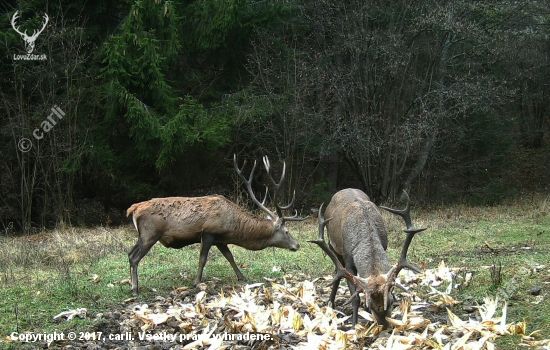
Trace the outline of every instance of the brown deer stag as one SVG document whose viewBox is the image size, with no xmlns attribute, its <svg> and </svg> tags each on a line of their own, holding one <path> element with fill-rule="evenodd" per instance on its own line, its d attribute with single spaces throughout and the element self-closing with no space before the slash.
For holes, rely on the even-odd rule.
<svg viewBox="0 0 550 350">
<path fill-rule="evenodd" d="M 386 251 L 388 243 L 387 231 L 380 213 L 377 207 L 364 192 L 356 189 L 346 189 L 335 193 L 324 214 L 330 218 L 325 220 L 322 214 L 322 204 L 319 210 L 319 236 L 317 240 L 309 241 L 318 245 L 331 259 L 336 267 L 336 275 L 332 283 L 332 290 L 329 298 L 333 308 L 336 294 L 340 281 L 343 277 L 347 279 L 349 289 L 352 296 L 347 303 L 352 302 L 353 309 L 352 322 L 355 326 L 358 320 L 358 310 L 360 302 L 358 294 L 363 291 L 366 300 L 365 305 L 374 316 L 376 320 L 385 330 L 390 324 L 385 318 L 391 316 L 391 308 L 394 301 L 392 289 L 396 282 L 396 278 L 402 268 L 408 268 L 416 272 L 421 272 L 418 268 L 408 262 L 406 257 L 409 246 L 415 234 L 426 229 L 413 228 L 410 216 L 410 199 L 406 193 L 407 204 L 405 209 L 399 210 L 381 207 L 405 219 L 407 236 L 398 263 L 392 267 Z M 324 228 L 327 224 L 330 247 L 324 242 Z"/>
<path fill-rule="evenodd" d="M 246 280 L 237 266 L 227 244 L 234 244 L 250 250 L 260 250 L 270 247 L 282 248 L 297 251 L 300 245 L 291 235 L 285 224 L 289 221 L 300 221 L 305 219 L 294 216 L 285 218 L 281 211 L 292 208 L 295 196 L 287 206 L 277 205 L 277 196 L 284 180 L 286 167 L 284 163 L 281 178 L 277 184 L 270 174 L 270 164 L 267 157 L 263 158 L 268 177 L 274 186 L 273 200 L 277 209 L 275 214 L 262 203 L 254 195 L 251 185 L 256 166 L 255 162 L 248 180 L 243 176 L 242 169 L 238 168 L 236 157 L 234 155 L 234 166 L 237 173 L 244 182 L 253 202 L 267 214 L 267 218 L 259 218 L 244 210 L 221 195 L 216 195 L 201 197 L 182 197 L 158 198 L 134 204 L 127 211 L 127 216 L 132 215 L 133 222 L 138 232 L 138 241 L 129 253 L 132 290 L 134 296 L 138 295 L 138 264 L 157 241 L 166 247 L 179 249 L 192 244 L 201 243 L 198 273 L 194 284 L 200 283 L 210 248 L 215 245 L 231 265 L 239 280 Z"/>
</svg>

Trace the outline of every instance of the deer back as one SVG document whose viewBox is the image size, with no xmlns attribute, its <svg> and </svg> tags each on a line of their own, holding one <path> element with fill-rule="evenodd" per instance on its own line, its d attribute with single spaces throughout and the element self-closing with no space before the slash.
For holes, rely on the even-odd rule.
<svg viewBox="0 0 550 350">
<path fill-rule="evenodd" d="M 356 189 L 346 189 L 338 192 L 334 195 L 326 209 L 325 216 L 333 219 L 327 225 L 330 244 L 336 253 L 349 265 L 350 261 L 357 269 L 358 275 L 364 278 L 385 273 L 391 268 L 386 252 L 388 243 L 387 232 L 381 214 L 377 207 L 364 192 Z"/>
<path fill-rule="evenodd" d="M 278 225 L 271 220 L 256 217 L 241 208 L 221 195 L 199 197 L 179 197 L 157 198 L 135 204 L 128 209 L 127 216 L 133 214 L 134 223 L 137 227 L 144 221 L 146 226 L 154 229 L 153 234 L 165 247 L 180 248 L 190 244 L 199 243 L 203 232 L 217 235 L 219 243 L 234 244 L 250 249 L 263 249 L 273 241 L 278 239 L 278 231 L 274 228 Z"/>
</svg>

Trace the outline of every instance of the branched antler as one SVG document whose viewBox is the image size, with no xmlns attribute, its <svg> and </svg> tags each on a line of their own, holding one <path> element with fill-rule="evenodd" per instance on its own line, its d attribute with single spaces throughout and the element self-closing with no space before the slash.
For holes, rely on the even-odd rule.
<svg viewBox="0 0 550 350">
<path fill-rule="evenodd" d="M 266 169 L 268 177 L 274 186 L 274 192 L 273 201 L 275 205 L 277 214 L 279 217 L 283 217 L 282 211 L 290 209 L 294 205 L 295 199 L 295 191 L 293 192 L 293 196 L 291 202 L 285 206 L 280 206 L 277 201 L 277 199 L 281 186 L 284 181 L 286 172 L 286 162 L 283 162 L 283 168 L 282 173 L 280 179 L 278 183 L 272 178 L 270 171 L 271 168 L 269 160 L 267 156 L 264 156 L 263 159 L 264 165 Z M 306 219 L 298 218 L 297 213 L 291 217 L 284 217 L 284 221 L 301 221 Z"/>
<path fill-rule="evenodd" d="M 411 242 L 415 234 L 426 230 L 426 228 L 414 228 L 410 215 L 410 199 L 406 191 L 403 191 L 407 202 L 405 209 L 401 210 L 394 209 L 382 206 L 380 207 L 394 214 L 401 216 L 404 220 L 407 227 L 405 231 L 407 235 L 402 249 L 400 258 L 396 265 L 386 274 L 387 281 L 384 290 L 384 300 L 385 310 L 388 306 L 389 294 L 391 289 L 396 283 L 395 281 L 402 268 L 407 268 L 420 274 L 421 270 L 413 264 L 409 263 L 406 256 Z"/>
<path fill-rule="evenodd" d="M 255 160 L 253 168 L 248 179 L 242 174 L 242 171 L 246 165 L 246 159 L 242 168 L 239 170 L 237 163 L 236 156 L 234 153 L 234 166 L 237 173 L 241 178 L 245 184 L 253 202 L 261 209 L 273 220 L 280 218 L 282 218 L 283 223 L 286 221 L 302 221 L 307 218 L 299 218 L 296 211 L 294 216 L 284 217 L 281 211 L 289 209 L 293 206 L 295 199 L 295 194 L 294 192 L 292 200 L 287 206 L 279 206 L 277 203 L 277 199 L 280 188 L 285 178 L 286 168 L 286 164 L 284 161 L 281 177 L 277 184 L 270 173 L 270 163 L 268 157 L 264 155 L 263 160 L 268 176 L 274 187 L 274 192 L 273 199 L 276 209 L 276 214 L 274 213 L 265 206 L 265 202 L 267 197 L 267 187 L 266 190 L 266 194 L 262 202 L 259 201 L 254 194 L 251 186 L 255 169 L 257 164 Z"/>
<path fill-rule="evenodd" d="M 247 189 L 252 200 L 259 208 L 265 212 L 270 219 L 275 219 L 278 217 L 274 213 L 265 206 L 265 200 L 267 197 L 267 191 L 266 196 L 262 202 L 257 199 L 252 189 L 252 182 L 254 174 L 257 164 L 256 160 L 251 171 L 248 180 L 242 173 L 242 171 L 246 165 L 246 159 L 243 166 L 240 170 L 237 164 L 236 156 L 234 153 L 234 166 L 235 170 L 239 176 L 243 181 Z"/>
</svg>

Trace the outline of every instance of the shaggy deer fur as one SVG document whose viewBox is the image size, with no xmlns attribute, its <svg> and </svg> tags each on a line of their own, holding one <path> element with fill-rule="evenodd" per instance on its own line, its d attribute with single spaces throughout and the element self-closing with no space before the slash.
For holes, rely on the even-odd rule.
<svg viewBox="0 0 550 350">
<path fill-rule="evenodd" d="M 382 217 L 377 207 L 364 192 L 356 189 L 345 189 L 336 193 L 327 207 L 325 214 L 330 219 L 324 220 L 322 213 L 322 205 L 319 211 L 319 238 L 315 241 L 309 241 L 320 246 L 329 256 L 333 261 L 337 270 L 329 300 L 333 307 L 338 286 L 342 277 L 347 279 L 353 310 L 352 323 L 357 324 L 360 300 L 358 296 L 358 292 L 365 292 L 366 306 L 374 316 L 377 322 L 385 328 L 389 326 L 387 319 L 391 314 L 391 309 L 394 299 L 391 291 L 397 275 L 402 268 L 406 267 L 419 272 L 418 268 L 408 263 L 406 256 L 408 248 L 414 234 L 423 230 L 413 228 L 410 220 L 408 195 L 406 209 L 401 211 L 382 207 L 403 217 L 407 224 L 407 238 L 402 251 L 401 258 L 395 267 L 392 267 L 387 254 L 388 236 Z M 328 231 L 330 247 L 324 242 L 324 229 L 325 223 Z"/>
<path fill-rule="evenodd" d="M 284 222 L 304 220 L 296 217 L 280 217 L 269 210 L 255 198 L 250 186 L 255 166 L 248 181 L 242 176 L 236 164 L 235 158 L 235 167 L 238 173 L 245 181 L 253 200 L 262 210 L 266 211 L 268 218 L 259 218 L 249 213 L 224 197 L 219 195 L 200 197 L 182 197 L 158 198 L 134 204 L 127 210 L 127 216 L 131 216 L 139 235 L 138 241 L 129 254 L 132 290 L 133 295 L 138 295 L 138 264 L 156 242 L 160 242 L 166 247 L 179 249 L 192 244 L 201 243 L 199 263 L 199 268 L 195 283 L 200 283 L 210 248 L 215 245 L 231 265 L 239 280 L 246 280 L 237 266 L 227 244 L 234 244 L 250 250 L 260 250 L 270 247 L 284 248 L 293 251 L 299 250 L 299 244 L 290 234 Z M 277 213 L 291 206 L 281 207 L 277 206 Z M 265 157 L 264 162 L 269 173 L 269 163 Z M 284 171 L 283 176 L 278 185 L 283 181 Z"/>
</svg>

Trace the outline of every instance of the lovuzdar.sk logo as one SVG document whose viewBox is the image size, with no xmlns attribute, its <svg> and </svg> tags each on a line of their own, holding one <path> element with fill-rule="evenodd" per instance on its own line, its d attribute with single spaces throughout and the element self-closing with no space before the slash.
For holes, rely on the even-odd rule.
<svg viewBox="0 0 550 350">
<path fill-rule="evenodd" d="M 19 11 L 16 11 L 11 20 L 12 27 L 21 36 L 24 41 L 27 54 L 25 55 L 15 55 L 14 53 L 13 60 L 46 60 L 47 58 L 45 54 L 40 55 L 32 54 L 35 47 L 35 42 L 37 38 L 42 32 L 45 28 L 49 20 L 48 14 L 44 14 L 43 18 L 44 20 L 41 30 L 34 30 L 32 35 L 28 35 L 26 30 L 23 32 L 21 32 L 16 24 L 16 22 L 19 16 Z"/>
</svg>

